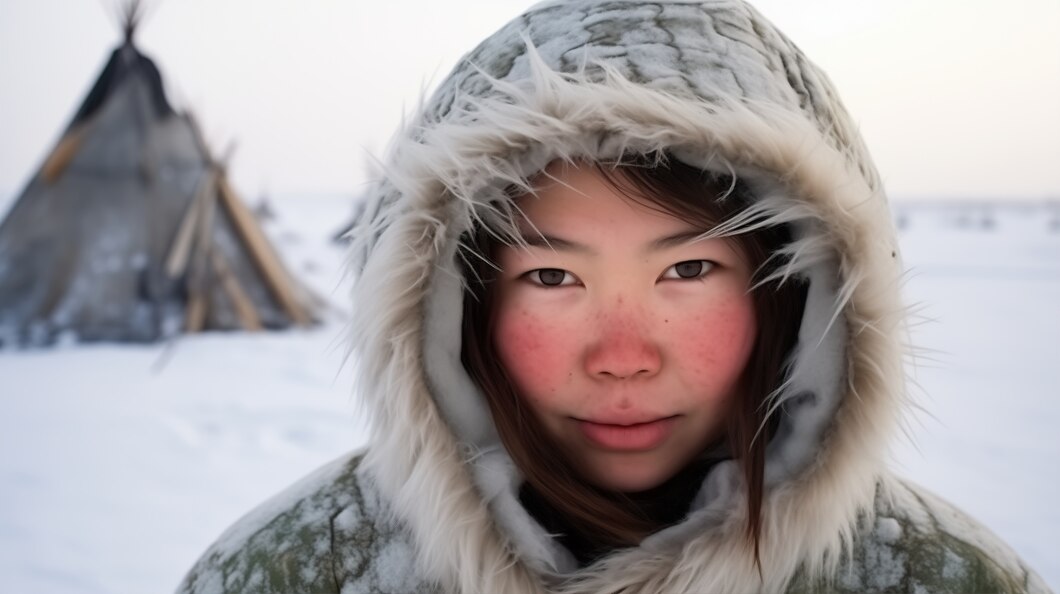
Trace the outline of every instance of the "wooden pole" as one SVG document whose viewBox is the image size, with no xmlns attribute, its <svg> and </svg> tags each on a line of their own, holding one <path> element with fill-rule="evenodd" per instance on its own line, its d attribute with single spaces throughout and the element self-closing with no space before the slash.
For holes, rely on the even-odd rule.
<svg viewBox="0 0 1060 594">
<path fill-rule="evenodd" d="M 204 173 L 194 196 L 182 220 L 166 261 L 165 271 L 167 276 L 172 279 L 180 276 L 186 269 L 190 255 L 197 223 L 204 203 L 207 199 L 210 187 L 214 185 L 216 176 L 215 171 L 211 169 Z"/>
<path fill-rule="evenodd" d="M 313 323 L 311 315 L 299 301 L 291 285 L 292 280 L 247 207 L 237 198 L 224 176 L 219 176 L 219 191 L 222 203 L 229 214 L 234 227 L 247 248 L 252 260 L 258 268 L 271 291 L 288 316 L 298 325 L 307 326 Z"/>
<path fill-rule="evenodd" d="M 67 132 L 60 140 L 41 168 L 41 175 L 45 182 L 50 184 L 56 181 L 76 155 L 83 139 L 87 126 L 87 122 L 81 124 Z"/>
</svg>

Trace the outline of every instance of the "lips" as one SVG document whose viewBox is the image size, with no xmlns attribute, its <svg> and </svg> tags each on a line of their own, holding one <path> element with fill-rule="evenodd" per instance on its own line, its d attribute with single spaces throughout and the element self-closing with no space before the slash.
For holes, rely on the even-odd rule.
<svg viewBox="0 0 1060 594">
<path fill-rule="evenodd" d="M 628 424 L 617 424 L 603 423 L 580 419 L 576 419 L 579 428 L 583 435 L 592 443 L 601 448 L 608 450 L 630 452 L 644 451 L 654 449 L 664 442 L 673 430 L 677 417 L 673 416 L 647 422 Z"/>
</svg>

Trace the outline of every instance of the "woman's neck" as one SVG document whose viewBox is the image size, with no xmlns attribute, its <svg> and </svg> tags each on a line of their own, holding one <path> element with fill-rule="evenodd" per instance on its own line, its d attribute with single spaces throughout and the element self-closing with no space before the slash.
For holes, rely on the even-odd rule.
<svg viewBox="0 0 1060 594">
<path fill-rule="evenodd" d="M 657 531 L 677 523 L 687 515 L 692 501 L 698 492 L 707 473 L 717 459 L 702 458 L 694 461 L 665 482 L 651 489 L 641 492 L 617 495 L 629 503 L 631 510 L 648 519 Z M 617 547 L 605 543 L 596 535 L 582 533 L 528 484 L 524 483 L 519 494 L 521 502 L 531 515 L 549 532 L 557 535 L 558 540 L 574 555 L 580 566 L 586 566 Z"/>
</svg>

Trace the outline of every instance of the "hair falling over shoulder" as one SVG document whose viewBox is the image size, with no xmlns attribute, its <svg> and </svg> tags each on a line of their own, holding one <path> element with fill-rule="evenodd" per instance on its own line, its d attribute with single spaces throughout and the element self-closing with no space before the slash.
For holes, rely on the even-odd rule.
<svg viewBox="0 0 1060 594">
<path fill-rule="evenodd" d="M 627 494 L 605 491 L 581 479 L 519 397 L 505 369 L 499 363 L 492 340 L 493 299 L 491 285 L 497 274 L 493 259 L 500 240 L 495 233 L 481 227 L 463 241 L 466 290 L 462 331 L 462 362 L 486 398 L 501 439 L 527 483 L 578 537 L 600 553 L 637 544 L 647 535 L 664 527 L 642 510 Z M 765 451 L 777 424 L 769 406 L 770 396 L 783 384 L 787 361 L 795 345 L 806 297 L 805 286 L 795 279 L 762 281 L 784 264 L 777 251 L 792 240 L 785 226 L 765 227 L 732 236 L 756 272 L 751 289 L 758 330 L 753 351 L 741 379 L 741 395 L 725 422 L 725 445 L 730 456 L 738 461 L 746 487 L 747 519 L 746 531 L 754 563 L 759 564 L 758 545 L 763 521 L 761 515 L 764 486 Z M 690 167 L 668 155 L 655 153 L 625 157 L 613 163 L 596 164 L 605 178 L 620 194 L 647 207 L 689 221 L 706 232 L 737 215 L 750 204 L 749 190 L 739 180 Z"/>
</svg>

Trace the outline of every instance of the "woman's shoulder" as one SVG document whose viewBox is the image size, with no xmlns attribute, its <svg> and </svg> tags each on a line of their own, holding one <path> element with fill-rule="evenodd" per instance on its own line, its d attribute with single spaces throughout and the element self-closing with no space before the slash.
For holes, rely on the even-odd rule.
<svg viewBox="0 0 1060 594">
<path fill-rule="evenodd" d="M 995 592 L 1012 593 L 1051 592 L 1043 580 L 1006 544 L 991 531 L 959 508 L 919 486 L 905 480 L 889 477 L 882 480 L 878 486 L 874 517 L 857 531 L 851 553 L 827 586 L 817 583 L 808 591 L 841 593 L 870 591 L 931 593 L 942 592 Z M 806 584 L 797 582 L 791 591 L 803 591 Z"/>
<path fill-rule="evenodd" d="M 361 455 L 352 453 L 325 465 L 270 499 L 244 516 L 218 538 L 189 571 L 178 589 L 180 593 L 253 592 L 402 592 L 423 589 L 416 581 L 412 549 L 406 531 L 391 516 L 370 480 L 361 471 Z"/>
</svg>

